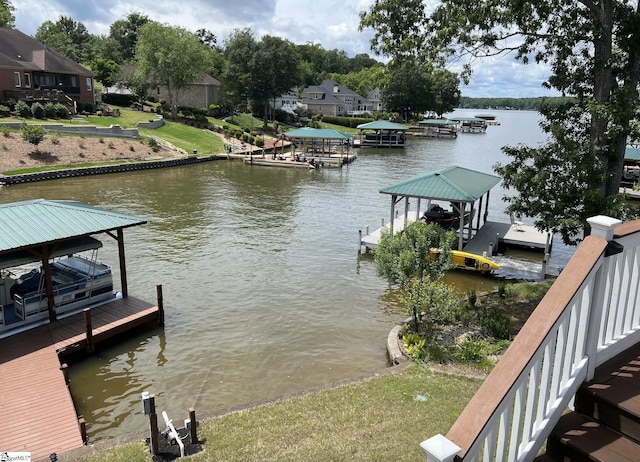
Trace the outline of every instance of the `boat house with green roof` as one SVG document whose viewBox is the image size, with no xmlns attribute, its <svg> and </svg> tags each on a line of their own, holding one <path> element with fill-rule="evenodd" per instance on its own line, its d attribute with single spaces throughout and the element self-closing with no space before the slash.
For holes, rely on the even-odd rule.
<svg viewBox="0 0 640 462">
<path fill-rule="evenodd" d="M 405 146 L 406 137 L 405 134 L 410 127 L 385 120 L 377 120 L 375 121 L 358 125 L 359 134 L 354 139 L 353 143 L 354 147 L 380 147 L 401 148 Z"/>
</svg>

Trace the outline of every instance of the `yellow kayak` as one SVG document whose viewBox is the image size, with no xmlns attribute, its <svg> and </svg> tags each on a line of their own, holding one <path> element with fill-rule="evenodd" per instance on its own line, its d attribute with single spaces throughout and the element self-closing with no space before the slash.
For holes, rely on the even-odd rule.
<svg viewBox="0 0 640 462">
<path fill-rule="evenodd" d="M 468 252 L 456 250 L 451 250 L 451 259 L 455 264 L 457 269 L 461 269 L 485 273 L 486 272 L 490 272 L 494 270 L 499 269 L 500 265 L 486 257 Z M 439 253 L 439 249 L 432 249 L 430 255 L 434 257 Z"/>
</svg>

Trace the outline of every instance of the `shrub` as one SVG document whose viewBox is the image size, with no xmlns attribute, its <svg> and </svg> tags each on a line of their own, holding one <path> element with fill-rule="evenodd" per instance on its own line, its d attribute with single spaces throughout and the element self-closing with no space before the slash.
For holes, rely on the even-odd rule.
<svg viewBox="0 0 640 462">
<path fill-rule="evenodd" d="M 44 119 L 46 116 L 45 109 L 43 105 L 40 103 L 37 102 L 33 103 L 31 107 L 32 116 L 38 119 Z"/>
<path fill-rule="evenodd" d="M 10 128 L 6 126 L 0 126 L 0 133 L 6 138 L 10 138 L 12 133 Z"/>
<path fill-rule="evenodd" d="M 454 355 L 457 360 L 464 362 L 481 362 L 486 356 L 484 352 L 485 343 L 481 340 L 468 339 L 456 345 L 456 347 Z"/>
<path fill-rule="evenodd" d="M 57 118 L 64 119 L 69 117 L 69 111 L 67 107 L 63 104 L 61 103 L 57 103 L 54 105 L 55 109 L 55 117 Z"/>
<path fill-rule="evenodd" d="M 255 145 L 261 148 L 264 146 L 264 140 L 261 138 L 257 138 L 255 141 Z"/>
<path fill-rule="evenodd" d="M 425 339 L 416 333 L 411 333 L 403 336 L 403 343 L 405 350 L 409 356 L 413 359 L 422 359 L 426 356 L 425 345 Z"/>
<path fill-rule="evenodd" d="M 481 313 L 479 320 L 482 327 L 486 328 L 488 333 L 493 337 L 499 339 L 508 339 L 510 335 L 510 320 L 503 312 L 495 308 L 490 308 Z"/>
<path fill-rule="evenodd" d="M 11 111 L 11 110 L 8 106 L 1 104 L 0 105 L 0 117 L 7 117 L 10 115 Z"/>
<path fill-rule="evenodd" d="M 30 106 L 25 102 L 21 100 L 17 102 L 15 106 L 15 110 L 18 115 L 23 118 L 31 118 L 32 114 Z"/>
<path fill-rule="evenodd" d="M 477 300 L 477 294 L 474 288 L 467 291 L 468 297 L 468 303 L 471 308 L 475 307 Z"/>
<path fill-rule="evenodd" d="M 155 137 L 149 137 L 148 142 L 148 144 L 151 148 L 153 152 L 158 152 L 159 150 L 159 145 Z"/>
<path fill-rule="evenodd" d="M 44 110 L 46 118 L 51 119 L 55 119 L 57 114 L 57 112 L 54 103 L 50 102 L 47 102 L 44 106 Z"/>
<path fill-rule="evenodd" d="M 36 125 L 31 125 L 25 124 L 22 128 L 22 136 L 23 140 L 28 142 L 36 147 L 36 151 L 39 143 L 44 140 L 46 132 L 44 128 L 40 126 Z"/>
</svg>

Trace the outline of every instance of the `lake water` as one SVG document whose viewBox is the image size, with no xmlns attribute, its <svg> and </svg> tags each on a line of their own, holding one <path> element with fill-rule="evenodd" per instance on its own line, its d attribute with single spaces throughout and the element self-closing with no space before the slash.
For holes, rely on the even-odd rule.
<svg viewBox="0 0 640 462">
<path fill-rule="evenodd" d="M 155 394 L 158 411 L 166 410 L 176 422 L 187 417 L 187 409 L 193 405 L 201 417 L 224 409 L 365 375 L 387 367 L 386 340 L 389 330 L 408 315 L 398 304 L 396 292 L 377 275 L 371 257 L 358 257 L 358 229 L 379 227 L 382 218 L 388 219 L 390 198 L 378 192 L 381 188 L 425 171 L 456 165 L 493 174 L 494 163 L 507 161 L 500 149 L 502 145 L 522 143 L 533 145 L 545 140 L 534 111 L 494 111 L 502 125 L 489 127 L 486 134 L 461 134 L 455 140 L 416 138 L 403 150 L 361 150 L 355 163 L 341 169 L 297 170 L 244 165 L 238 161 L 220 161 L 167 169 L 58 180 L 0 189 L 2 203 L 38 198 L 75 200 L 145 217 L 149 224 L 124 231 L 130 294 L 155 303 L 155 284 L 163 284 L 166 326 L 142 333 L 71 366 L 71 388 L 78 413 L 86 419 L 91 442 L 148 429 L 148 421 L 141 413 L 140 393 L 146 390 Z M 468 289 L 485 290 L 495 287 L 495 280 L 453 272 L 447 279 L 465 293 Z M 489 220 L 508 221 L 501 198 L 506 192 L 497 187 L 492 191 Z M 99 259 L 117 268 L 117 251 L 111 238 L 104 237 Z M 562 263 L 572 250 L 556 246 L 551 257 Z M 474 115 L 477 111 L 456 111 L 455 116 Z"/>
</svg>

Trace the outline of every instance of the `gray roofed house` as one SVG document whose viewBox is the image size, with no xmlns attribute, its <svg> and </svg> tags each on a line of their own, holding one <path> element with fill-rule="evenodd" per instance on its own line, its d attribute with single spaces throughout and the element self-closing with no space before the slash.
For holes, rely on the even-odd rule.
<svg viewBox="0 0 640 462">
<path fill-rule="evenodd" d="M 321 114 L 331 116 L 359 116 L 366 113 L 372 114 L 375 109 L 373 102 L 350 89 L 332 80 L 326 80 L 319 85 L 306 87 L 302 93 L 302 103 L 306 105 L 310 113 L 315 114 Z"/>
<path fill-rule="evenodd" d="M 18 100 L 48 102 L 60 102 L 68 106 L 71 111 L 75 108 L 74 103 L 94 103 L 94 88 L 93 73 L 81 65 L 16 29 L 0 28 L 0 97 Z"/>
</svg>

